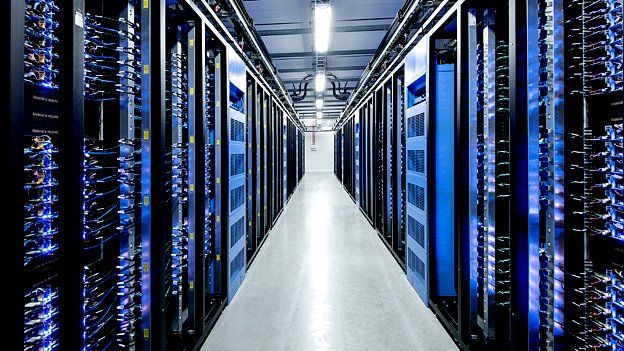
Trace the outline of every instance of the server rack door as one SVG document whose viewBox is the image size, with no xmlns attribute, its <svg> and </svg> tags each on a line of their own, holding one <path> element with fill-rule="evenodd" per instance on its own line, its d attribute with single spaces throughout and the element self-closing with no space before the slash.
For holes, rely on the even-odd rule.
<svg viewBox="0 0 624 351">
<path fill-rule="evenodd" d="M 458 89 L 461 138 L 460 147 L 463 151 L 460 168 L 462 172 L 461 178 L 467 190 L 462 192 L 461 197 L 462 206 L 459 210 L 461 234 L 461 265 L 468 268 L 461 271 L 460 300 L 460 330 L 462 341 L 467 344 L 471 342 L 472 336 L 480 332 L 477 322 L 479 295 L 478 289 L 479 273 L 478 249 L 479 223 L 477 217 L 479 202 L 479 182 L 477 176 L 481 166 L 482 157 L 478 149 L 480 134 L 477 114 L 482 114 L 482 104 L 478 104 L 479 95 L 482 90 L 478 72 L 481 55 L 477 54 L 478 44 L 478 30 L 477 25 L 479 21 L 476 9 L 462 9 L 459 28 L 461 36 L 458 53 L 460 61 L 460 80 L 458 84 Z"/>
<path fill-rule="evenodd" d="M 406 101 L 406 153 L 407 160 L 406 184 L 407 243 L 406 258 L 408 279 L 426 305 L 428 303 L 429 295 L 428 258 L 429 232 L 428 227 L 427 176 L 428 166 L 426 162 L 419 163 L 409 161 L 420 159 L 424 160 L 428 147 L 428 95 L 427 71 L 428 57 L 428 41 L 422 39 L 408 55 L 405 62 L 405 75 L 406 85 L 405 89 Z"/>
<path fill-rule="evenodd" d="M 204 180 L 205 184 L 203 240 L 205 265 L 204 280 L 205 302 L 205 320 L 209 323 L 213 321 L 216 314 L 226 301 L 227 271 L 223 264 L 227 259 L 227 250 L 224 250 L 225 238 L 228 232 L 223 230 L 224 214 L 224 202 L 228 194 L 223 191 L 224 187 L 222 180 L 227 173 L 227 169 L 224 165 L 224 156 L 225 148 L 224 139 L 227 87 L 225 47 L 208 31 L 204 37 L 205 49 L 201 54 L 205 59 L 205 74 L 202 78 L 205 90 L 204 97 L 205 101 L 202 127 L 204 131 Z"/>
<path fill-rule="evenodd" d="M 229 46 L 227 53 L 228 99 L 227 124 L 226 126 L 228 165 L 227 181 L 223 180 L 227 185 L 229 196 L 227 205 L 228 211 L 227 233 L 228 261 L 228 300 L 231 301 L 241 284 L 245 276 L 246 250 L 246 200 L 247 196 L 246 189 L 246 132 L 246 90 L 246 69 L 244 63 Z"/>
<path fill-rule="evenodd" d="M 360 167 L 361 163 L 360 158 L 360 130 L 361 126 L 360 121 L 359 112 L 356 112 L 353 118 L 354 118 L 355 129 L 354 134 L 354 142 L 355 146 L 354 155 L 354 164 L 355 180 L 354 178 L 355 186 L 355 200 L 357 205 L 360 206 L 361 202 L 360 198 L 361 194 L 361 187 L 360 180 L 361 182 Z"/>
<path fill-rule="evenodd" d="M 382 90 L 378 90 L 375 94 L 374 105 L 375 131 L 375 154 L 374 158 L 375 162 L 375 205 L 373 221 L 377 230 L 384 236 L 386 211 L 386 201 L 387 195 L 385 192 L 386 154 L 385 147 L 385 118 L 384 114 L 385 110 L 385 97 Z"/>
<path fill-rule="evenodd" d="M 263 166 L 263 146 L 262 123 L 263 109 L 262 104 L 264 97 L 262 88 L 258 85 L 255 98 L 254 133 L 255 140 L 254 138 L 255 160 L 252 169 L 255 175 L 255 187 L 253 190 L 253 196 L 255 197 L 252 215 L 254 216 L 256 221 L 254 233 L 258 247 L 262 241 L 264 232 L 264 219 L 262 215 L 263 195 L 262 189 L 264 184 L 263 179 L 262 164 Z"/>
<path fill-rule="evenodd" d="M 288 156 L 289 155 L 288 148 L 289 139 L 288 138 L 288 119 L 285 113 L 282 112 L 281 134 L 282 150 L 282 172 L 281 170 L 282 178 L 282 208 L 284 207 L 288 198 L 288 167 L 289 163 Z"/>
<path fill-rule="evenodd" d="M 187 40 L 188 50 L 188 94 L 189 98 L 188 127 L 189 197 L 189 216 L 193 219 L 189 220 L 188 257 L 189 264 L 188 271 L 188 328 L 192 331 L 196 341 L 203 333 L 205 308 L 204 307 L 204 287 L 205 263 L 204 258 L 205 252 L 203 242 L 205 224 L 205 191 L 207 187 L 205 173 L 205 140 L 204 119 L 206 102 L 205 97 L 205 27 L 200 25 L 190 29 Z"/>
<path fill-rule="evenodd" d="M 429 245 L 430 279 L 430 300 L 438 309 L 456 331 L 458 325 L 457 264 L 457 233 L 456 212 L 459 204 L 456 200 L 458 192 L 456 186 L 457 160 L 457 141 L 455 85 L 457 57 L 456 49 L 457 33 L 457 21 L 453 17 L 447 22 L 443 23 L 437 31 L 431 34 L 430 40 L 429 95 L 432 102 L 429 106 L 429 152 L 427 156 L 430 167 L 428 175 L 430 179 L 429 186 L 430 221 L 429 225 L 430 239 Z M 417 164 L 419 160 L 411 160 Z"/>
<path fill-rule="evenodd" d="M 269 153 L 270 141 L 269 124 L 271 108 L 269 95 L 265 94 L 263 98 L 262 130 L 263 128 L 262 136 L 263 160 L 262 164 L 263 180 L 262 194 L 263 202 L 262 213 L 264 226 L 263 229 L 263 235 L 266 235 L 271 226 L 270 219 L 270 183 L 269 179 L 270 173 L 270 151 Z"/>
<path fill-rule="evenodd" d="M 268 228 L 271 228 L 273 224 L 274 204 L 275 201 L 274 190 L 275 185 L 274 180 L 275 175 L 274 166 L 275 159 L 274 154 L 275 141 L 274 134 L 274 120 L 275 110 L 273 98 L 269 97 L 269 101 L 267 121 L 267 156 L 268 154 L 267 163 L 267 200 L 268 204 L 267 213 L 267 220 Z"/>
<path fill-rule="evenodd" d="M 256 154 L 255 153 L 255 136 L 256 94 L 256 84 L 254 78 L 247 81 L 247 90 L 246 111 L 247 109 L 246 132 L 247 137 L 246 146 L 246 168 L 247 188 L 246 201 L 247 205 L 246 212 L 247 221 L 246 222 L 247 230 L 246 234 L 247 246 L 247 261 L 249 261 L 256 249 L 257 245 L 255 233 L 255 228 L 256 218 L 254 214 L 255 200 L 255 175 L 254 166 Z"/>
<path fill-rule="evenodd" d="M 393 198 L 395 196 L 393 184 L 393 160 L 396 156 L 396 151 L 393 147 L 393 140 L 392 136 L 395 125 L 393 110 L 393 104 L 392 81 L 385 84 L 381 91 L 384 104 L 382 113 L 385 127 L 383 132 L 384 146 L 383 148 L 385 157 L 384 168 L 384 193 L 385 197 L 383 225 L 383 232 L 387 242 L 396 254 L 396 234 L 393 230 L 392 224 L 394 215 Z"/>
<path fill-rule="evenodd" d="M 24 113 L 24 63 L 22 59 L 24 52 L 24 42 L 13 38 L 22 38 L 22 30 L 25 24 L 25 3 L 20 0 L 11 0 L 2 15 L 2 27 L 5 33 L 11 33 L 11 35 L 4 35 L 0 41 L 8 52 L 8 64 L 3 65 L 1 72 L 1 78 L 7 94 L 3 94 L 2 103 L 8 110 L 8 117 L 2 119 L 2 149 L 6 151 L 2 153 L 2 160 L 5 165 L 5 177 L 7 177 L 6 189 L 9 200 L 2 218 L 6 230 L 11 233 L 23 233 L 23 207 L 26 197 L 23 187 L 24 183 L 23 172 L 23 152 L 25 146 L 24 135 L 25 118 Z M 19 349 L 24 347 L 25 326 L 24 307 L 23 303 L 13 303 L 6 306 L 6 317 L 13 321 L 7 328 L 9 349 Z M 8 261 L 3 261 L 11 276 L 24 276 L 24 268 L 23 259 L 25 252 L 23 235 L 8 235 L 5 242 L 10 252 L 2 257 Z M 24 298 L 26 284 L 20 284 L 18 288 L 10 289 L 7 298 L 15 302 Z"/>
<path fill-rule="evenodd" d="M 368 217 L 374 228 L 375 226 L 375 221 L 376 183 L 377 162 L 376 161 L 377 156 L 376 151 L 376 136 L 375 131 L 376 125 L 374 103 L 374 94 L 367 104 L 367 113 L 369 125 L 368 124 L 369 132 L 369 148 L 368 163 L 369 172 L 368 183 L 369 189 Z"/>
<path fill-rule="evenodd" d="M 77 348 L 82 345 L 81 330 L 82 302 L 83 244 L 82 200 L 83 190 L 83 90 L 83 28 L 73 24 L 74 11 L 85 12 L 81 4 L 70 1 L 58 1 L 55 7 L 40 9 L 40 17 L 30 16 L 35 2 L 14 1 L 9 4 L 7 24 L 12 24 L 2 41 L 11 50 L 8 58 L 9 78 L 6 82 L 10 83 L 8 94 L 13 100 L 7 102 L 12 115 L 4 117 L 13 129 L 5 129 L 10 135 L 3 135 L 7 141 L 15 142 L 2 151 L 13 163 L 7 164 L 11 196 L 8 213 L 16 216 L 2 218 L 13 231 L 7 240 L 17 247 L 9 247 L 11 278 L 20 277 L 16 286 L 9 288 L 9 293 L 18 295 L 11 303 L 15 305 L 10 317 L 15 317 L 16 333 L 9 336 L 9 349 L 38 349 L 51 345 L 56 348 L 72 347 Z M 39 37 L 43 32 L 37 19 L 43 17 L 50 26 L 45 32 L 57 39 L 56 43 L 43 42 Z M 68 323 L 61 325 L 62 319 L 58 316 L 69 316 Z M 42 317 L 40 310 L 57 312 Z M 80 43 L 74 52 L 72 43 Z M 65 92 L 65 98 L 61 100 L 61 92 Z"/>
<path fill-rule="evenodd" d="M 391 138 L 392 140 L 392 181 L 393 199 L 392 203 L 393 209 L 392 225 L 394 236 L 393 246 L 397 255 L 404 263 L 405 255 L 405 236 L 404 209 L 405 205 L 404 201 L 405 175 L 405 145 L 404 141 L 405 135 L 404 110 L 404 93 L 402 72 L 398 71 L 393 78 L 393 88 L 392 92 L 393 106 L 393 125 Z"/>
</svg>

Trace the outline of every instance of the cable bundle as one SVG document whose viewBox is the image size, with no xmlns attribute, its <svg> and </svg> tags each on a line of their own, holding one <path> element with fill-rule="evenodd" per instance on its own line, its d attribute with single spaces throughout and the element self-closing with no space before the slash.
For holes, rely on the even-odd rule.
<svg viewBox="0 0 624 351">
<path fill-rule="evenodd" d="M 554 182 L 555 170 L 555 120 L 556 116 L 554 112 L 554 50 L 553 5 L 552 1 L 542 0 L 538 2 L 538 63 L 539 67 L 538 98 L 539 142 L 538 146 L 539 208 L 539 316 L 540 349 L 547 349 L 552 348 L 554 343 L 553 334 L 555 286 L 554 275 L 554 269 L 555 259 L 553 238 L 555 225 L 555 186 Z"/>
<path fill-rule="evenodd" d="M 33 144 L 29 147 L 24 149 L 25 165 L 24 170 L 26 181 L 24 188 L 26 192 L 27 200 L 24 206 L 25 216 L 24 228 L 25 236 L 24 246 L 25 250 L 24 266 L 30 266 L 42 259 L 48 259 L 58 251 L 58 230 L 57 226 L 58 214 L 56 207 L 58 199 L 55 191 L 58 185 L 54 175 L 58 167 L 54 159 L 58 151 L 54 146 L 49 136 L 41 135 L 32 138 Z"/>
<path fill-rule="evenodd" d="M 205 183 L 206 213 L 204 233 L 204 252 L 207 257 L 212 254 L 214 250 L 213 243 L 215 231 L 215 224 L 214 220 L 215 210 L 215 176 L 214 172 L 215 156 L 215 105 L 215 62 L 213 58 L 207 58 L 207 62 L 205 82 L 205 100 L 206 104 L 205 109 L 204 128 L 206 132 L 207 138 L 205 145 Z"/>
<path fill-rule="evenodd" d="M 55 67 L 59 56 L 55 53 L 55 46 L 59 41 L 55 33 L 59 25 L 54 16 L 59 10 L 54 1 L 50 0 L 25 0 L 25 15 L 24 62 L 25 66 L 24 77 L 25 81 L 35 84 L 48 87 L 57 88 L 57 81 L 58 71 Z"/>
<path fill-rule="evenodd" d="M 140 203 L 139 198 L 140 148 L 141 92 L 140 35 L 140 25 L 132 19 L 107 17 L 87 12 L 85 19 L 85 98 L 90 103 L 117 102 L 119 110 L 125 117 L 120 121 L 122 130 L 126 130 L 116 142 L 86 141 L 85 160 L 86 189 L 85 204 L 85 251 L 93 250 L 98 252 L 85 268 L 85 320 L 97 322 L 98 326 L 85 325 L 85 348 L 94 349 L 131 348 L 136 342 L 136 333 L 141 315 L 140 300 L 141 294 L 140 281 L 141 277 L 139 268 L 141 251 L 137 217 Z M 89 306 L 107 306 L 104 310 Z M 94 240 L 99 241 L 97 245 L 90 242 Z M 98 221 L 103 221 L 98 228 Z"/>
<path fill-rule="evenodd" d="M 610 270 L 605 272 L 609 279 L 607 290 L 611 300 L 606 303 L 606 307 L 610 310 L 610 317 L 605 321 L 609 324 L 610 332 L 607 338 L 612 351 L 613 350 L 619 351 L 624 350 L 624 276 L 622 271 Z"/>
<path fill-rule="evenodd" d="M 140 51 L 137 44 L 140 40 L 140 36 L 134 33 L 139 30 L 139 25 L 122 18 L 115 19 L 87 13 L 85 23 L 85 93 L 87 98 L 105 100 L 118 98 L 119 94 L 131 95 L 135 98 L 140 96 Z M 120 43 L 120 38 L 124 38 L 125 44 Z"/>
<path fill-rule="evenodd" d="M 596 182 L 592 189 L 596 200 L 592 201 L 594 215 L 592 219 L 591 233 L 611 237 L 620 241 L 624 241 L 624 185 L 623 150 L 623 123 L 605 126 L 605 134 L 591 140 L 594 144 L 592 157 L 593 163 L 592 175 Z"/>
<path fill-rule="evenodd" d="M 586 292 L 588 304 L 588 315 L 587 334 L 588 332 L 587 345 L 588 349 L 597 350 L 611 350 L 620 351 L 624 349 L 624 304 L 623 300 L 624 294 L 624 288 L 622 272 L 614 270 L 606 270 L 604 274 L 588 269 L 589 274 L 587 281 Z"/>
<path fill-rule="evenodd" d="M 479 288 L 477 292 L 479 302 L 477 308 L 478 314 L 483 317 L 485 311 L 487 311 L 488 280 L 487 278 L 488 274 L 487 229 L 487 202 L 488 200 L 486 183 L 487 179 L 486 132 L 484 120 L 485 116 L 485 65 L 484 50 L 482 36 L 477 36 L 478 43 L 476 48 L 477 66 L 476 96 L 477 118 L 477 191 L 477 264 L 478 284 Z"/>
<path fill-rule="evenodd" d="M 118 304 L 116 290 L 117 273 L 114 260 L 108 252 L 113 251 L 114 245 L 118 243 L 119 235 L 117 228 L 119 224 L 118 214 L 119 210 L 118 194 L 120 185 L 117 180 L 117 148 L 98 141 L 87 141 L 85 146 L 84 159 L 85 184 L 84 197 L 84 222 L 85 228 L 83 236 L 85 255 L 88 261 L 84 269 L 84 336 L 85 350 L 107 350 L 113 348 L 116 343 L 116 336 L 117 328 L 115 308 Z"/>
<path fill-rule="evenodd" d="M 182 295 L 184 287 L 184 273 L 188 265 L 188 239 L 189 235 L 188 224 L 188 146 L 187 142 L 188 138 L 188 80 L 187 59 L 185 54 L 179 50 L 171 54 L 168 64 L 167 101 L 168 106 L 167 111 L 171 118 L 172 141 L 171 162 L 171 169 L 172 175 L 171 188 L 173 211 L 171 241 L 171 260 L 170 265 L 171 273 L 172 295 L 178 295 Z M 177 300 L 181 304 L 181 296 Z M 181 49 L 179 43 L 176 48 Z"/>
<path fill-rule="evenodd" d="M 58 316 L 58 292 L 49 285 L 34 288 L 25 295 L 25 332 L 24 351 L 50 351 L 57 350 L 59 346 L 59 324 L 57 320 Z"/>
<path fill-rule="evenodd" d="M 120 247 L 118 260 L 117 272 L 119 279 L 117 283 L 119 300 L 117 311 L 117 319 L 120 329 L 117 339 L 119 346 L 123 349 L 129 348 L 135 344 L 135 332 L 139 324 L 141 313 L 141 306 L 140 302 L 141 294 L 141 274 L 139 269 L 141 252 L 140 239 L 140 232 L 137 228 L 140 202 L 138 198 L 140 191 L 140 182 L 138 181 L 140 172 L 140 150 L 137 139 L 120 139 L 118 166 L 118 181 L 120 185 L 119 202 L 119 219 Z"/>
<path fill-rule="evenodd" d="M 593 0 L 585 2 L 583 17 L 584 23 L 584 46 L 585 56 L 584 60 L 585 76 L 585 90 L 589 95 L 601 94 L 611 91 L 621 91 L 623 87 L 623 43 L 622 0 Z"/>
</svg>

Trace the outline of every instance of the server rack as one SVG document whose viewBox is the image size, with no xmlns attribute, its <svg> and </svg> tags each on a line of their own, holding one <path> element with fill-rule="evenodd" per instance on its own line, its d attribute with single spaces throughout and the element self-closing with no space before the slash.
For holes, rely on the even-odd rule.
<svg viewBox="0 0 624 351">
<path fill-rule="evenodd" d="M 247 230 L 246 241 L 247 239 L 246 248 L 247 252 L 246 257 L 248 263 L 250 261 L 258 245 L 255 225 L 256 227 L 257 222 L 255 214 L 255 209 L 257 202 L 256 193 L 257 181 L 256 167 L 257 161 L 256 154 L 256 126 L 257 112 L 256 108 L 257 103 L 256 92 L 257 87 L 254 80 L 247 78 L 247 98 L 246 102 L 247 106 L 246 134 L 247 145 L 246 154 L 246 178 L 247 182 L 246 215 L 247 220 L 246 222 Z"/>
<path fill-rule="evenodd" d="M 203 340 L 219 314 L 242 280 L 245 246 L 238 227 L 225 227 L 240 215 L 228 200 L 235 198 L 226 191 L 246 176 L 245 142 L 240 140 L 241 129 L 231 121 L 245 123 L 245 67 L 196 5 L 187 1 L 21 1 L 10 1 L 10 49 L 8 80 L 10 84 L 7 155 L 15 169 L 15 185 L 6 226 L 16 232 L 10 267 L 12 274 L 26 278 L 12 291 L 19 302 L 9 314 L 17 323 L 9 341 L 11 349 L 123 349 L 140 350 L 193 349 Z M 275 93 L 263 85 L 265 97 L 274 98 Z M 243 203 L 248 196 L 243 188 Z M 239 172 L 241 154 L 243 172 Z"/>
<path fill-rule="evenodd" d="M 389 108 L 388 72 L 336 131 L 337 139 L 345 140 L 351 118 L 362 125 L 357 136 L 360 145 L 355 167 L 359 172 L 359 205 L 375 227 L 388 238 L 392 237 L 395 208 L 402 202 L 406 210 L 407 261 L 408 279 L 414 283 L 417 269 L 424 275 L 416 289 L 462 348 L 478 350 L 511 350 L 618 349 L 622 347 L 621 296 L 623 258 L 620 207 L 622 93 L 621 34 L 621 1 L 513 1 L 493 2 L 461 1 L 454 4 L 404 58 L 404 106 L 405 136 L 404 170 L 397 172 L 406 176 L 397 182 L 406 188 L 405 199 L 397 201 L 400 189 L 393 185 L 397 145 L 379 133 L 393 134 L 398 117 L 378 117 L 380 105 L 386 116 L 399 114 Z M 379 175 L 384 176 L 387 202 L 377 204 Z M 385 160 L 376 152 L 380 138 L 391 151 Z M 338 147 L 336 155 L 343 167 L 349 167 L 348 154 Z M 336 168 L 338 178 L 348 187 L 347 170 Z M 429 209 L 414 224 L 419 202 Z M 421 191 L 416 190 L 416 174 L 424 178 Z M 428 103 L 416 114 L 418 97 Z M 418 150 L 426 161 L 419 163 Z M 411 119 L 421 114 L 422 122 Z M 417 75 L 415 66 L 423 67 Z"/>
</svg>

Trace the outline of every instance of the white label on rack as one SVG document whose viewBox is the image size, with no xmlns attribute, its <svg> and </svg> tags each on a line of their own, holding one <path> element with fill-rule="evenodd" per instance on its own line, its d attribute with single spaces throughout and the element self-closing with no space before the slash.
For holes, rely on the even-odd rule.
<svg viewBox="0 0 624 351">
<path fill-rule="evenodd" d="M 81 28 L 85 27 L 84 26 L 84 18 L 81 12 L 77 11 L 75 13 L 75 25 Z"/>
</svg>

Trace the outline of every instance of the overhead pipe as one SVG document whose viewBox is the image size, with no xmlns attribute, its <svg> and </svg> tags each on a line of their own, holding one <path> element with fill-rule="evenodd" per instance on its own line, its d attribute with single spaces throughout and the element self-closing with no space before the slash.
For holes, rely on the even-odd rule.
<svg viewBox="0 0 624 351">
<path fill-rule="evenodd" d="M 340 80 L 335 76 L 336 75 L 330 74 L 326 76 L 330 79 L 330 82 L 332 86 L 332 93 L 334 97 L 338 100 L 343 101 L 347 101 L 350 95 L 348 91 L 347 90 L 347 86 L 348 82 L 345 82 L 345 85 L 343 90 L 342 87 Z M 336 88 L 336 83 L 338 86 L 337 90 Z"/>
<path fill-rule="evenodd" d="M 299 88 L 296 87 L 294 83 L 293 82 L 293 87 L 295 91 L 296 92 L 290 95 L 293 101 L 298 102 L 304 100 L 307 95 L 307 89 L 309 84 L 309 80 L 314 77 L 311 75 L 307 75 L 307 76 L 303 78 L 301 82 L 299 82 Z"/>
</svg>

